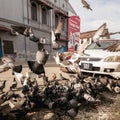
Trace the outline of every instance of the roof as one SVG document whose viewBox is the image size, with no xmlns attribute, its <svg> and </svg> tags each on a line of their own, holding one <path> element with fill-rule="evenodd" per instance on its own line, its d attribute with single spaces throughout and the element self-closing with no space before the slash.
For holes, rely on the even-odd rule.
<svg viewBox="0 0 120 120">
<path fill-rule="evenodd" d="M 92 38 L 93 36 L 97 30 L 92 30 L 94 31 L 89 31 L 81 33 L 80 34 L 80 39 L 87 38 Z"/>
<path fill-rule="evenodd" d="M 91 30 L 93 31 L 89 31 L 80 33 L 80 39 L 88 38 L 92 38 L 93 37 L 97 30 Z M 103 34 L 108 33 L 108 29 L 105 29 L 103 32 Z"/>
</svg>

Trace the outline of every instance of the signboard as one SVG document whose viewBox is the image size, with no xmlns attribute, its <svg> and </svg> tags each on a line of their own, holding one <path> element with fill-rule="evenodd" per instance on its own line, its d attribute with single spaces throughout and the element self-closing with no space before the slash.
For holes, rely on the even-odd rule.
<svg viewBox="0 0 120 120">
<path fill-rule="evenodd" d="M 68 51 L 73 52 L 74 52 L 77 45 L 79 41 L 80 37 L 80 20 L 79 16 L 70 16 L 68 19 Z"/>
</svg>

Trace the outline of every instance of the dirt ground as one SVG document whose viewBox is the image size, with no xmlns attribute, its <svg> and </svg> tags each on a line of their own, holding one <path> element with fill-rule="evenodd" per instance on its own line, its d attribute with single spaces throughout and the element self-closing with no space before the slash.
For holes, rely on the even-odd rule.
<svg viewBox="0 0 120 120">
<path fill-rule="evenodd" d="M 74 119 L 75 120 L 120 120 L 120 96 L 119 94 L 115 94 L 108 92 L 103 92 L 100 97 L 103 99 L 101 103 L 96 105 L 89 104 L 81 105 L 79 111 L 77 115 Z M 13 72 L 10 70 L 6 71 L 8 72 L 0 73 L 0 85 L 3 80 L 7 80 L 6 87 L 4 91 L 10 90 L 9 89 L 9 88 L 14 77 L 11 73 Z M 69 75 L 60 71 L 59 67 L 45 67 L 46 74 L 51 81 L 53 73 L 57 73 L 56 74 L 59 80 L 59 73 L 62 73 L 65 77 L 69 78 Z M 43 110 L 43 109 L 31 115 L 28 116 L 29 120 L 43 120 L 44 116 L 49 113 L 53 113 L 52 112 L 48 110 Z M 65 117 L 67 116 L 63 116 L 59 118 L 58 117 L 50 119 L 51 120 L 73 120 L 73 118 Z M 43 82 L 42 78 L 37 78 L 38 84 L 41 85 L 43 84 Z M 26 74 L 27 70 L 28 72 L 29 70 L 26 66 L 22 71 L 23 74 Z M 18 82 L 18 86 L 17 87 L 19 92 L 21 85 L 19 81 Z"/>
<path fill-rule="evenodd" d="M 9 86 L 10 86 L 14 77 L 12 74 L 11 68 L 10 70 L 6 71 L 7 72 L 0 73 L 0 83 L 5 80 L 7 80 L 5 91 L 9 90 Z M 45 67 L 45 71 L 47 76 L 49 77 L 47 78 L 51 80 L 52 79 L 52 75 L 55 73 L 59 79 L 59 73 L 61 73 L 66 77 L 70 77 L 69 76 L 67 73 L 63 73 L 60 71 L 59 67 Z M 22 74 L 25 75 L 26 73 L 26 72 L 30 71 L 28 67 L 24 67 L 22 71 Z M 42 84 L 43 81 L 42 78 L 37 78 L 38 84 Z M 18 87 L 17 85 L 18 88 L 22 86 L 21 85 L 19 81 L 18 82 Z"/>
</svg>

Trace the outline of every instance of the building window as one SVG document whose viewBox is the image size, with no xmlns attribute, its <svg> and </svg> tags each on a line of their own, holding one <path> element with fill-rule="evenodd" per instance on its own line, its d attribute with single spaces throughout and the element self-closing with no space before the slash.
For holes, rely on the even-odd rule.
<svg viewBox="0 0 120 120">
<path fill-rule="evenodd" d="M 55 3 L 58 1 L 54 0 Z"/>
<path fill-rule="evenodd" d="M 37 6 L 33 1 L 31 4 L 31 19 L 37 21 Z"/>
<path fill-rule="evenodd" d="M 14 54 L 13 41 L 11 41 L 3 40 L 3 46 L 4 44 L 3 51 L 4 49 L 4 54 Z"/>
<path fill-rule="evenodd" d="M 44 7 L 42 7 L 42 24 L 47 24 L 47 9 Z"/>
</svg>

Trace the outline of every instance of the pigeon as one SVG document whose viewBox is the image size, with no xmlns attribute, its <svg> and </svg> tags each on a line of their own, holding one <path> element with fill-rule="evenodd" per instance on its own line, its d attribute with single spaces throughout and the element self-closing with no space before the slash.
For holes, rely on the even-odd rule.
<svg viewBox="0 0 120 120">
<path fill-rule="evenodd" d="M 14 77 L 12 85 L 10 86 L 10 90 L 12 90 L 16 88 L 17 86 L 17 82 L 15 78 Z"/>
<path fill-rule="evenodd" d="M 68 110 L 66 114 L 72 118 L 73 118 L 77 115 L 78 111 L 78 107 L 76 108 L 72 108 Z"/>
<path fill-rule="evenodd" d="M 11 26 L 14 31 L 18 32 L 18 33 L 23 35 L 28 36 L 28 28 L 24 26 Z"/>
<path fill-rule="evenodd" d="M 66 78 L 61 74 L 61 73 L 59 73 L 61 81 L 62 80 L 70 80 Z"/>
<path fill-rule="evenodd" d="M 99 42 L 100 37 L 101 33 L 102 35 L 103 33 L 106 28 L 106 23 L 103 23 L 97 30 L 93 36 L 92 41 L 96 43 L 98 46 L 99 48 L 101 46 Z"/>
<path fill-rule="evenodd" d="M 120 42 L 118 42 L 104 49 L 105 50 L 109 51 L 110 52 L 119 52 L 120 50 Z M 115 59 L 118 61 L 119 61 L 119 59 Z"/>
<path fill-rule="evenodd" d="M 43 78 L 43 80 L 48 83 L 49 83 L 48 78 L 44 73 Z"/>
<path fill-rule="evenodd" d="M 60 42 L 56 41 L 56 39 L 54 31 L 52 29 L 52 47 L 54 50 L 58 50 L 62 48 L 63 46 L 64 45 L 60 44 Z"/>
<path fill-rule="evenodd" d="M 23 94 L 27 94 L 29 91 L 30 90 L 29 85 L 30 83 L 29 78 L 26 77 L 24 81 L 23 80 L 23 85 L 22 92 Z"/>
<path fill-rule="evenodd" d="M 55 73 L 53 73 L 52 77 L 52 81 L 56 80 L 57 77 Z"/>
<path fill-rule="evenodd" d="M 73 74 L 78 73 L 76 74 L 81 75 L 81 72 L 78 64 L 77 63 L 66 65 L 65 66 L 62 62 L 61 64 L 60 58 L 58 53 L 58 51 L 54 57 L 53 55 L 54 61 L 55 59 L 56 64 L 60 66 L 60 70 L 63 72 L 68 73 L 75 73 Z"/>
<path fill-rule="evenodd" d="M 34 42 L 39 42 L 39 38 L 38 38 L 34 35 L 32 30 L 30 26 L 29 31 L 29 39 Z"/>
<path fill-rule="evenodd" d="M 60 18 L 62 17 L 60 17 L 57 27 L 55 31 L 52 30 L 52 34 L 51 32 L 52 36 L 52 47 L 54 50 L 58 50 L 62 48 L 63 46 L 60 42 L 60 37 L 62 32 L 63 26 L 63 20 Z"/>
<path fill-rule="evenodd" d="M 43 64 L 40 64 L 36 61 L 27 61 L 29 69 L 34 73 L 38 75 L 43 74 L 41 73 L 45 73 L 44 66 Z"/>
<path fill-rule="evenodd" d="M 91 10 L 92 12 L 92 9 L 88 3 L 87 4 L 86 0 L 81 0 L 81 1 L 84 6 L 82 7 L 86 7 L 84 8 Z"/>
<path fill-rule="evenodd" d="M 40 52 L 40 50 L 37 51 L 36 56 L 36 61 L 40 64 L 44 64 L 45 65 L 49 57 L 49 55 L 48 51 L 43 48 Z"/>
<path fill-rule="evenodd" d="M 38 76 L 31 71 L 27 71 L 25 77 L 29 78 L 34 81 L 36 78 Z"/>
<path fill-rule="evenodd" d="M 4 80 L 0 87 L 0 91 L 3 92 L 3 88 L 4 89 L 6 84 L 6 80 Z"/>
<path fill-rule="evenodd" d="M 14 67 L 15 60 L 12 56 L 8 55 L 7 56 L 3 56 L 1 59 L 1 60 L 3 63 L 4 64 L 0 65 L 0 73 L 8 70 Z"/>
<path fill-rule="evenodd" d="M 38 87 L 38 84 L 36 79 L 34 78 L 33 82 L 32 80 L 31 82 L 33 87 Z"/>
<path fill-rule="evenodd" d="M 44 66 L 47 61 L 49 56 L 48 52 L 44 49 L 43 48 L 40 52 L 39 49 L 36 54 L 36 60 L 34 61 L 27 61 L 29 69 L 34 73 L 38 75 L 43 74 L 41 73 L 45 73 Z"/>
<path fill-rule="evenodd" d="M 62 34 L 63 25 L 63 21 L 60 16 L 59 21 L 57 27 L 55 31 L 55 36 L 56 40 L 55 38 L 56 42 L 58 40 L 60 40 L 61 32 Z"/>
<path fill-rule="evenodd" d="M 59 53 L 59 56 L 61 61 L 68 60 L 69 60 L 74 53 L 72 52 L 67 52 L 69 51 L 65 52 Z"/>
<path fill-rule="evenodd" d="M 14 75 L 17 80 L 21 82 L 22 85 L 25 78 L 25 76 L 21 73 L 14 72 Z"/>
<path fill-rule="evenodd" d="M 13 56 L 7 55 L 8 56 L 3 56 L 1 59 L 1 60 L 3 63 L 4 64 L 0 65 L 0 73 L 6 71 L 8 71 L 9 69 L 13 69 L 12 70 L 13 75 L 15 71 L 16 72 L 20 73 L 22 70 L 22 65 L 15 65 L 15 58 Z"/>
<path fill-rule="evenodd" d="M 40 39 L 35 36 L 34 35 L 31 27 L 21 26 L 11 26 L 14 31 L 18 32 L 18 33 L 23 35 L 27 37 L 29 37 L 30 40 L 34 42 L 38 42 L 39 40 Z"/>
<path fill-rule="evenodd" d="M 90 94 L 84 93 L 83 96 L 84 99 L 89 102 L 95 102 L 95 100 Z"/>
<path fill-rule="evenodd" d="M 53 56 L 54 59 L 57 65 L 60 65 L 60 60 L 58 52 L 57 52 L 55 56 Z"/>
<path fill-rule="evenodd" d="M 100 37 L 104 37 L 116 34 L 120 34 L 120 32 L 113 32 L 109 33 L 105 33 L 100 35 Z"/>
<path fill-rule="evenodd" d="M 118 94 L 120 93 L 120 87 L 119 86 L 115 86 L 113 89 L 114 92 Z"/>
<path fill-rule="evenodd" d="M 22 65 L 17 65 L 12 68 L 13 74 L 15 73 L 13 72 L 21 73 L 22 69 Z"/>
</svg>

